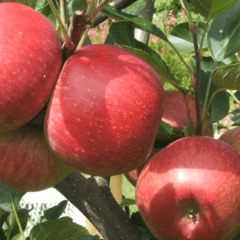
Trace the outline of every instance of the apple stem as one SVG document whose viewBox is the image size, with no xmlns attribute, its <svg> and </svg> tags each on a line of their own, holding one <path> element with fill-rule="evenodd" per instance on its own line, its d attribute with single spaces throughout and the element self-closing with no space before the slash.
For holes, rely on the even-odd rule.
<svg viewBox="0 0 240 240">
<path fill-rule="evenodd" d="M 197 135 L 201 135 L 202 129 L 202 120 L 201 101 L 200 103 L 201 98 L 200 85 L 201 72 L 201 68 L 202 52 L 201 48 L 199 49 L 197 36 L 198 26 L 198 21 L 196 24 L 193 20 L 190 12 L 189 9 L 190 8 L 188 2 L 185 0 L 180 0 L 182 6 L 185 11 L 188 18 L 190 31 L 192 35 L 193 42 L 196 60 L 196 64 L 195 73 L 191 75 L 190 75 L 192 82 L 192 86 L 194 90 L 195 95 L 196 113 L 197 126 L 195 134 Z"/>
<path fill-rule="evenodd" d="M 55 7 L 51 0 L 47 0 L 48 3 L 58 23 L 60 27 L 62 33 L 62 37 L 64 44 L 69 50 L 72 50 L 74 47 L 74 45 L 71 40 L 63 23 Z"/>
<path fill-rule="evenodd" d="M 13 202 L 12 195 L 10 192 L 10 197 L 13 210 L 16 221 L 20 232 L 22 236 L 22 240 L 26 240 L 22 227 L 17 213 L 16 208 Z"/>
<path fill-rule="evenodd" d="M 201 71 L 201 65 L 202 55 L 199 50 L 198 46 L 197 35 L 198 28 L 198 24 L 193 23 L 193 24 L 190 29 L 191 29 L 192 36 L 194 45 L 196 61 L 196 65 L 195 80 L 193 86 L 195 94 L 196 110 L 197 124 L 196 135 L 201 135 L 202 124 L 201 109 L 201 105 L 200 101 L 201 97 L 200 87 Z"/>
<path fill-rule="evenodd" d="M 66 18 L 66 14 L 67 14 L 65 6 L 65 1 L 64 0 L 60 0 L 60 9 L 61 19 L 65 26 L 67 28 L 69 24 L 69 21 L 67 24 L 67 19 L 69 18 Z"/>
<path fill-rule="evenodd" d="M 79 50 L 83 45 L 87 37 L 88 32 L 92 26 L 90 25 L 88 25 L 85 30 L 77 47 L 76 50 Z"/>
<path fill-rule="evenodd" d="M 105 5 L 109 3 L 111 0 L 104 0 L 100 5 L 96 7 L 94 13 L 93 11 L 89 19 L 91 22 L 95 22 L 94 21 L 97 15 L 101 12 Z M 90 15 L 89 13 L 88 15 Z"/>
<path fill-rule="evenodd" d="M 192 122 L 192 120 L 190 112 L 189 105 L 187 99 L 186 94 L 183 94 L 182 92 L 183 96 L 187 110 L 188 117 L 190 125 L 190 129 L 191 135 L 194 135 L 193 129 L 194 129 Z"/>
</svg>

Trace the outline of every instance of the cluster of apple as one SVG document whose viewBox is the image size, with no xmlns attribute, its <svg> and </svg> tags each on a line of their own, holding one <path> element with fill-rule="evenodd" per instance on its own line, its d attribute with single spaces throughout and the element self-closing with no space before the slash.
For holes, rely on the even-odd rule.
<svg viewBox="0 0 240 240">
<path fill-rule="evenodd" d="M 161 120 L 162 108 L 164 100 L 164 91 L 161 80 L 154 70 L 144 61 L 128 51 L 114 45 L 89 45 L 81 48 L 62 64 L 61 42 L 57 32 L 51 22 L 43 15 L 27 6 L 16 3 L 0 3 L 0 15 L 1 33 L 0 45 L 2 52 L 1 57 L 2 61 L 0 83 L 0 180 L 3 184 L 22 191 L 35 191 L 50 187 L 63 179 L 74 169 L 91 175 L 106 176 L 120 174 L 135 169 L 144 163 L 152 150 L 158 128 Z"/>
<path fill-rule="evenodd" d="M 238 137 L 239 133 L 235 130 L 226 132 L 219 140 L 214 139 L 212 126 L 208 120 L 203 129 L 203 136 L 184 137 L 182 127 L 197 128 L 195 100 L 187 94 L 188 111 L 182 94 L 178 91 L 164 91 L 160 77 L 147 63 L 135 55 L 119 47 L 110 45 L 90 45 L 82 47 L 63 63 L 61 41 L 53 25 L 46 17 L 27 6 L 15 3 L 0 3 L 1 40 L 0 44 L 1 53 L 0 100 L 0 181 L 10 187 L 24 191 L 34 191 L 47 188 L 62 180 L 74 169 L 92 175 L 107 176 L 125 173 L 136 187 L 136 200 L 141 214 L 148 227 L 158 239 L 178 240 L 193 239 L 229 240 L 236 236 L 240 228 L 240 161 Z M 177 140 L 167 142 L 168 146 L 162 149 L 149 158 L 156 139 L 161 121 L 166 123 L 179 130 L 181 137 Z"/>
</svg>

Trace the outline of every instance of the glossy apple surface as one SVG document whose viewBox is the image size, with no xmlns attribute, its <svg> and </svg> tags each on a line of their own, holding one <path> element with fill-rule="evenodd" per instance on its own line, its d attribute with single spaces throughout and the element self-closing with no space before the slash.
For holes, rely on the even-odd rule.
<svg viewBox="0 0 240 240">
<path fill-rule="evenodd" d="M 0 73 L 0 132 L 6 132 L 17 128 L 28 122 L 36 116 L 44 106 L 49 98 L 54 86 L 60 71 L 62 59 L 61 54 L 61 46 L 59 37 L 52 23 L 42 14 L 27 6 L 16 3 L 10 2 L 8 3 L 0 3 L 0 53 Z"/>
<path fill-rule="evenodd" d="M 191 118 L 191 123 L 190 123 L 188 114 L 188 110 L 182 93 L 180 91 L 176 90 L 167 90 L 166 93 L 166 98 L 164 112 L 163 111 L 162 121 L 163 121 L 176 128 L 181 132 L 181 133 L 183 137 L 183 127 L 193 127 L 195 130 L 197 126 L 196 107 L 195 100 L 191 95 L 187 94 L 186 96 L 186 100 L 188 104 L 189 111 Z M 213 128 L 211 124 L 210 125 L 209 120 L 208 118 L 205 124 L 204 123 L 202 135 L 213 136 Z"/>
<path fill-rule="evenodd" d="M 68 59 L 63 68 L 56 85 L 48 108 L 45 120 L 45 134 L 49 144 L 56 154 L 60 156 L 66 163 L 82 172 L 92 175 L 106 176 L 119 174 L 135 168 L 143 164 L 151 152 L 157 131 L 160 124 L 164 99 L 164 91 L 162 85 L 161 80 L 153 69 L 143 60 L 128 51 L 116 46 L 103 44 L 85 46 Z"/>
<path fill-rule="evenodd" d="M 235 127 L 235 128 L 228 130 L 221 135 L 219 139 L 220 140 L 228 144 L 234 148 L 239 154 L 240 152 L 240 127 Z"/>
<path fill-rule="evenodd" d="M 53 186 L 65 178 L 72 170 L 71 168 L 62 163 L 58 156 L 55 155 L 50 148 L 47 143 L 44 136 L 43 126 L 39 126 L 33 123 L 29 123 L 22 127 L 10 132 L 4 133 L 0 133 L 0 182 L 12 188 L 25 192 L 42 190 Z"/>
<path fill-rule="evenodd" d="M 180 139 L 171 144 L 153 156 L 145 166 L 140 175 L 136 190 L 136 199 L 140 213 L 149 228 L 158 239 L 171 240 L 201 240 L 205 239 L 218 240 L 229 240 L 234 238 L 238 234 L 240 227 L 240 155 L 231 147 L 223 142 L 209 137 L 199 136 L 193 136 Z"/>
</svg>

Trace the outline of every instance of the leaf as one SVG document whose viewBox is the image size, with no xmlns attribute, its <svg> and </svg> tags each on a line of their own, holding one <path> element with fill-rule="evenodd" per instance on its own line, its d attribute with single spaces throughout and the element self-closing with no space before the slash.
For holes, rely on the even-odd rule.
<svg viewBox="0 0 240 240">
<path fill-rule="evenodd" d="M 184 22 L 176 26 L 169 37 L 168 38 L 168 39 L 176 48 L 180 53 L 189 53 L 194 52 L 194 47 L 193 42 L 192 35 L 190 31 L 188 22 Z M 200 43 L 204 32 L 206 27 L 206 23 L 202 22 L 199 22 L 198 29 L 197 38 L 198 36 L 198 43 Z M 205 39 L 203 46 L 203 48 L 206 48 L 207 46 L 207 42 Z"/>
<path fill-rule="evenodd" d="M 83 235 L 73 240 L 105 240 L 103 239 L 98 236 L 87 235 Z"/>
<path fill-rule="evenodd" d="M 228 114 L 230 106 L 229 103 L 229 97 L 226 91 L 222 91 L 218 93 L 217 93 L 213 100 L 210 113 L 211 117 L 211 122 L 213 123 L 218 121 L 225 117 Z M 207 88 L 208 86 L 208 81 L 210 80 L 211 82 L 209 96 L 208 101 L 210 98 L 214 93 L 217 89 L 217 88 L 214 82 L 210 79 L 211 75 L 211 72 L 204 72 L 202 69 L 201 74 L 201 80 L 200 84 L 201 92 L 201 99 L 202 103 L 205 101 Z"/>
<path fill-rule="evenodd" d="M 30 216 L 29 215 L 29 211 L 24 209 L 19 209 L 17 213 L 22 229 L 23 229 L 24 231 L 27 226 L 28 221 Z M 16 217 L 14 215 L 13 217 L 13 221 L 11 225 L 11 236 L 19 235 L 19 234 L 21 235 L 20 231 L 19 233 L 19 228 L 16 221 Z"/>
<path fill-rule="evenodd" d="M 236 63 L 234 64 L 227 65 L 225 66 L 219 67 L 213 70 L 212 77 L 217 87 L 221 89 L 225 89 L 240 90 L 240 63 Z"/>
<path fill-rule="evenodd" d="M 131 220 L 138 226 L 141 228 L 144 228 L 145 230 L 146 226 L 146 225 L 141 216 L 139 212 L 134 212 L 131 216 Z"/>
<path fill-rule="evenodd" d="M 63 200 L 63 201 L 58 204 L 58 205 L 51 208 L 47 209 L 44 215 L 44 216 L 41 217 L 41 222 L 44 222 L 50 220 L 58 219 L 62 214 L 65 210 L 68 202 L 67 200 Z"/>
<path fill-rule="evenodd" d="M 240 14 L 240 0 L 233 5 L 233 6 L 223 13 L 216 18 L 211 25 L 208 35 L 208 39 L 207 40 L 209 49 L 211 53 L 213 58 L 217 61 L 221 61 L 239 51 L 240 49 L 239 39 L 240 37 L 240 20 L 239 22 Z"/>
<path fill-rule="evenodd" d="M 156 140 L 167 142 L 171 142 L 176 140 L 182 137 L 184 137 L 183 136 L 178 129 L 165 122 L 162 120 L 160 127 L 157 133 Z"/>
<path fill-rule="evenodd" d="M 143 235 L 141 239 L 142 240 L 156 240 L 158 239 L 154 237 L 152 233 L 151 233 L 149 229 L 146 228 L 144 232 L 143 231 Z"/>
<path fill-rule="evenodd" d="M 111 38 L 119 45 L 134 53 L 143 59 L 151 65 L 162 79 L 170 83 L 176 87 L 176 88 L 180 88 L 183 91 L 189 91 L 185 89 L 184 89 L 177 85 L 177 84 L 173 76 L 165 62 L 164 62 L 160 56 L 147 45 L 141 42 L 136 40 L 134 37 L 134 33 L 135 25 L 133 22 L 125 21 L 118 21 L 120 22 L 115 22 L 111 24 L 110 30 L 109 30 Z"/>
<path fill-rule="evenodd" d="M 68 13 L 69 17 L 72 17 L 74 12 L 77 10 L 83 10 L 87 8 L 87 4 L 88 5 L 86 0 L 67 0 L 66 3 L 67 1 L 67 5 Z"/>
<path fill-rule="evenodd" d="M 31 231 L 29 236 L 30 240 L 61 240 L 59 239 L 67 240 L 71 240 L 78 237 L 82 235 L 87 235 L 88 231 L 83 227 L 73 222 L 71 218 L 67 217 L 66 217 L 55 220 L 52 220 L 45 222 L 39 224 L 33 227 Z"/>
<path fill-rule="evenodd" d="M 144 0 L 138 0 L 126 8 L 122 10 L 122 12 L 136 16 L 137 16 L 143 11 L 146 6 L 146 1 Z"/>
<path fill-rule="evenodd" d="M 102 11 L 104 14 L 117 20 L 122 20 L 131 21 L 135 26 L 136 27 L 142 30 L 150 33 L 157 36 L 163 40 L 168 41 L 167 36 L 155 25 L 149 20 L 144 18 L 138 17 L 133 15 L 127 14 L 116 9 L 115 8 L 108 5 L 106 5 Z"/>
<path fill-rule="evenodd" d="M 207 18 L 209 14 L 212 7 L 213 9 L 211 16 L 212 18 L 215 17 L 226 10 L 238 0 L 200 0 L 191 0 L 192 5 L 195 7 L 200 14 L 206 17 Z"/>
<path fill-rule="evenodd" d="M 136 205 L 136 203 L 135 199 L 132 199 L 127 198 L 123 199 L 123 200 L 120 204 L 121 207 L 125 207 L 133 205 Z"/>
<path fill-rule="evenodd" d="M 11 200 L 11 196 L 13 200 L 13 204 L 16 206 L 18 205 L 20 200 L 23 195 L 23 192 L 22 192 L 9 188 L 6 186 L 0 183 L 0 208 L 7 212 L 13 212 L 12 204 Z"/>
</svg>

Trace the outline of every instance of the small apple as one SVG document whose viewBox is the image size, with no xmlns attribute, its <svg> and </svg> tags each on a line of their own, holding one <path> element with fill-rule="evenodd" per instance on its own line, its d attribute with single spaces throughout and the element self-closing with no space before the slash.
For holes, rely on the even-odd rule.
<svg viewBox="0 0 240 240">
<path fill-rule="evenodd" d="M 196 107 L 195 100 L 191 95 L 187 94 L 186 97 L 186 102 L 181 92 L 177 90 L 166 90 L 165 95 L 165 105 L 163 114 L 162 119 L 162 121 L 179 130 L 180 135 L 176 137 L 179 138 L 184 136 L 183 127 L 191 127 L 195 130 L 197 126 Z M 201 135 L 213 136 L 213 129 L 212 125 L 209 121 L 209 117 L 204 123 L 202 130 L 202 134 Z M 157 138 L 160 140 L 165 141 L 172 142 L 171 140 L 169 141 L 167 137 L 160 131 Z M 189 118 L 189 114 L 191 118 L 191 122 L 190 124 Z M 187 101 L 188 107 L 187 109 L 186 103 Z M 189 108 L 189 112 L 188 114 L 188 110 Z"/>
<path fill-rule="evenodd" d="M 137 168 L 130 171 L 126 173 L 124 173 L 125 176 L 130 183 L 131 183 L 135 188 L 140 174 L 144 166 L 148 161 L 148 159 L 144 164 Z M 159 148 L 154 148 L 151 153 L 149 157 L 149 159 L 156 153 L 162 149 Z"/>
<path fill-rule="evenodd" d="M 194 136 L 182 138 L 172 143 L 152 157 L 144 167 L 139 177 L 136 190 L 136 201 L 141 215 L 150 230 L 158 239 L 171 240 L 201 240 L 205 239 L 218 240 L 231 240 L 238 234 L 240 227 L 240 155 L 232 147 L 221 141 L 205 136 Z"/>
<path fill-rule="evenodd" d="M 188 115 L 188 111 L 186 105 L 183 95 L 180 91 L 176 90 L 165 90 L 165 103 L 163 112 L 162 117 L 162 122 L 164 122 L 179 130 L 180 135 L 177 135 L 177 139 L 182 137 L 184 136 L 183 127 L 191 127 L 196 128 L 197 124 L 196 113 L 196 106 L 194 98 L 187 93 L 186 98 L 188 105 L 191 118 L 192 124 L 190 124 Z M 140 172 L 143 167 L 141 165 L 139 169 L 135 169 L 125 174 L 126 177 L 133 186 L 137 186 L 136 185 Z M 172 140 L 172 136 L 167 136 L 166 133 L 162 133 L 161 128 L 157 135 L 157 139 L 163 142 L 167 142 L 168 143 L 176 140 L 175 137 Z M 213 128 L 208 118 L 203 129 L 207 136 L 213 136 Z"/>
<path fill-rule="evenodd" d="M 107 176 L 120 174 L 131 170 L 138 167 L 144 163 L 151 152 L 157 131 L 160 124 L 164 99 L 164 92 L 161 80 L 154 70 L 144 61 L 134 54 L 117 46 L 104 44 L 100 45 L 92 45 L 84 46 L 69 58 L 66 62 L 61 72 L 49 104 L 45 120 L 45 134 L 49 144 L 55 153 L 63 159 L 66 163 L 84 173 L 92 175 Z"/>
<path fill-rule="evenodd" d="M 0 133 L 0 182 L 12 188 L 25 192 L 42 190 L 53 186 L 65 178 L 72 170 L 72 169 L 64 164 L 52 151 L 45 140 L 43 126 L 32 123 L 28 123 L 22 127 L 7 133 Z"/>
<path fill-rule="evenodd" d="M 240 153 L 240 127 L 235 127 L 235 128 L 228 130 L 221 135 L 219 139 L 220 140 L 228 144 L 232 147 L 239 153 Z"/>
<path fill-rule="evenodd" d="M 0 3 L 0 53 L 0 73 L 0 132 L 5 132 L 13 130 L 25 124 L 35 117 L 44 106 L 50 97 L 52 91 L 60 71 L 62 62 L 61 45 L 58 34 L 53 25 L 44 15 L 25 5 L 8 1 L 7 3 Z"/>
</svg>

